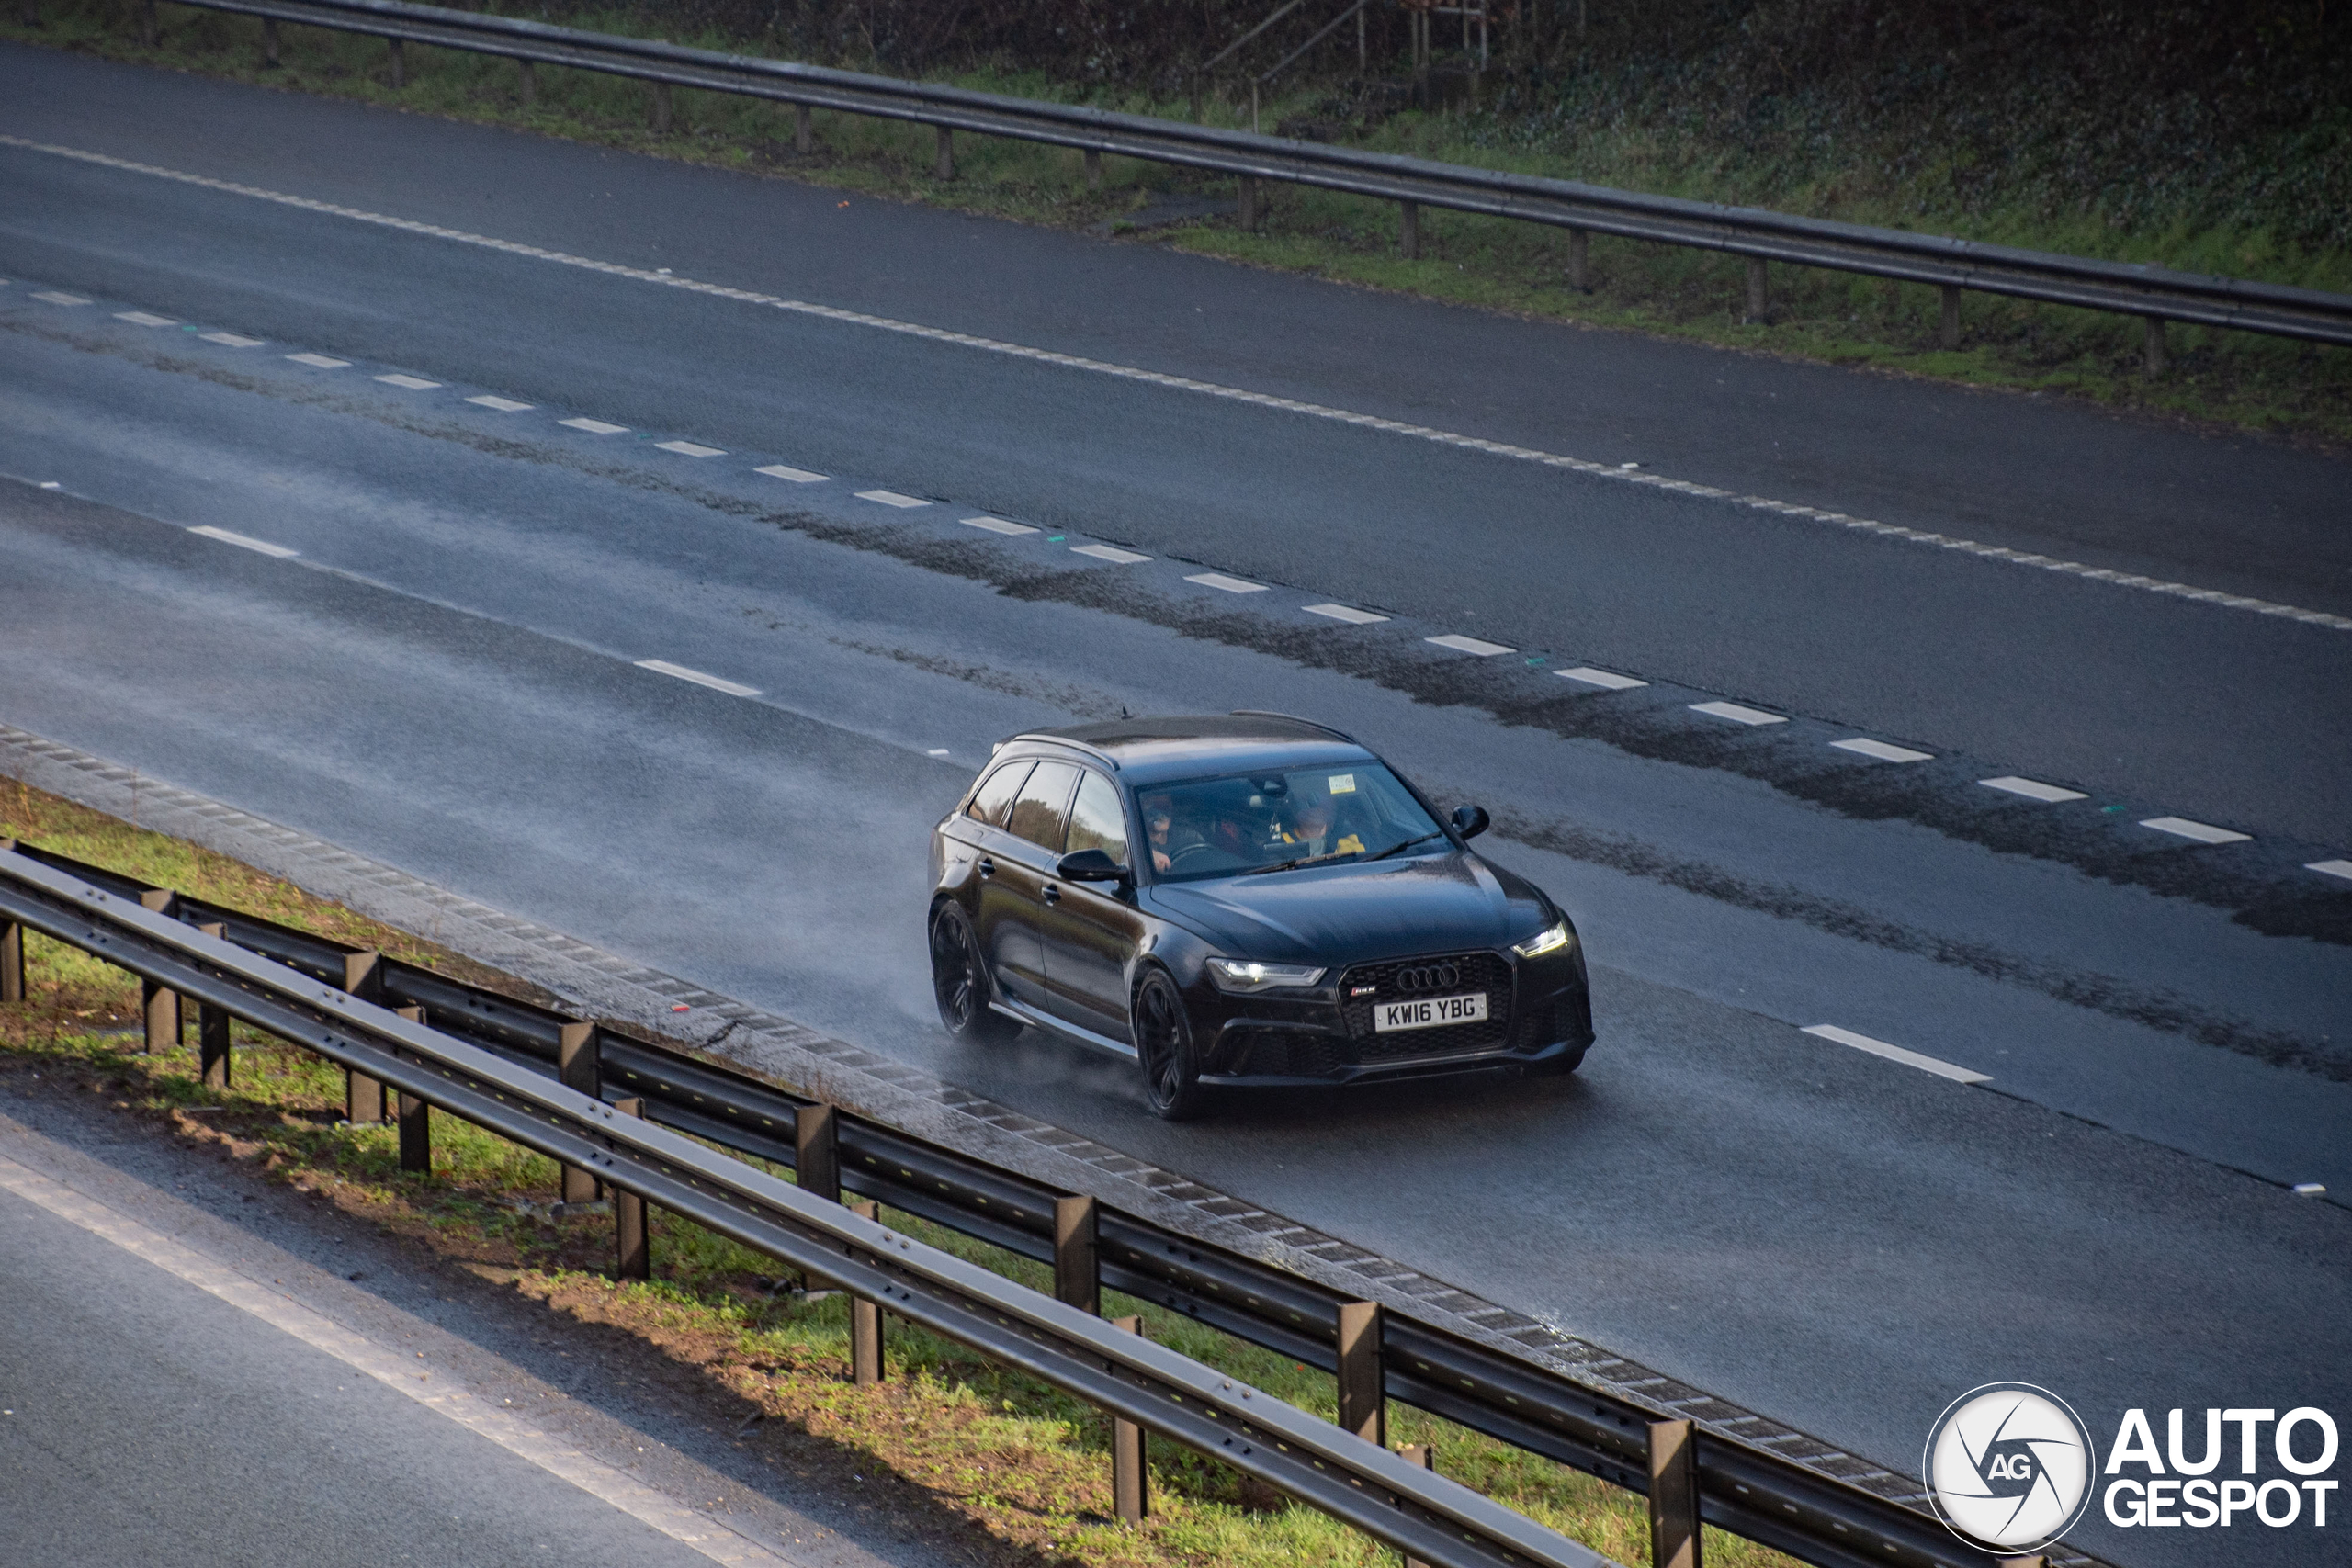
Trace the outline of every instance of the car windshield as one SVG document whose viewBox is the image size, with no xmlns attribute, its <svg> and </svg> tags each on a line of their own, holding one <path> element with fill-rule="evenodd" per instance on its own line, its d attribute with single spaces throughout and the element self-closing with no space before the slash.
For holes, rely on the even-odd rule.
<svg viewBox="0 0 2352 1568">
<path fill-rule="evenodd" d="M 1382 764 L 1367 761 L 1216 777 L 1140 788 L 1136 796 L 1155 872 L 1161 880 L 1181 881 L 1276 870 L 1307 863 L 1375 857 L 1441 831 L 1419 802 Z"/>
</svg>

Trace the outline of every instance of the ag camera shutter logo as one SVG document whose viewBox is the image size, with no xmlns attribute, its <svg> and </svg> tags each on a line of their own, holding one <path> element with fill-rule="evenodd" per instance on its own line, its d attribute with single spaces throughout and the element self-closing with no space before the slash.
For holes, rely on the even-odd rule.
<svg viewBox="0 0 2352 1568">
<path fill-rule="evenodd" d="M 2035 1384 L 2002 1382 L 1981 1385 L 1955 1400 L 1936 1421 L 1928 1438 L 1922 1468 L 1936 1513 L 1954 1534 L 1972 1545 L 2008 1554 L 2029 1553 L 2060 1538 L 2080 1518 L 2088 1502 L 2097 1461 L 2087 1427 L 2062 1399 Z"/>
</svg>

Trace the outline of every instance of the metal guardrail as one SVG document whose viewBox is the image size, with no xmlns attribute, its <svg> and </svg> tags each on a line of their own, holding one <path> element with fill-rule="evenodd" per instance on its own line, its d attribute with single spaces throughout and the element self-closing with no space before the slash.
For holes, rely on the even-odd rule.
<svg viewBox="0 0 2352 1568">
<path fill-rule="evenodd" d="M 421 1007 L 442 1050 L 486 1066 L 461 1069 L 498 1097 L 535 1090 L 521 1132 L 485 1121 L 502 1134 L 586 1169 L 575 1142 L 558 1147 L 524 1134 L 572 1119 L 593 1142 L 615 1125 L 594 1099 L 549 1089 L 571 1019 L 421 967 L 378 957 L 368 982 L 381 1009 L 353 1002 L 340 991 L 354 949 L 25 845 L 0 854 L 0 924 L 18 920 L 214 1006 L 225 1005 L 186 976 L 190 960 L 209 973 L 228 952 L 294 971 L 303 983 L 283 1004 L 332 1028 L 351 1029 L 352 1010 L 380 1024 L 384 1008 Z M 1652 1498 L 1660 1413 L 1387 1308 L 1372 1375 L 1377 1397 L 1399 1401 Z M 1766 1450 L 1698 1427 L 1690 1431 L 1693 1518 L 1757 1540 L 1822 1568 L 1980 1568 L 1997 1560 L 1966 1548 L 1934 1517 Z M 1340 1292 L 1273 1265 L 1104 1209 L 1096 1243 L 1100 1283 L 1349 1379 L 1341 1364 Z M 1035 1260 L 1057 1262 L 1057 1191 L 1028 1178 L 885 1125 L 842 1113 L 836 1117 L 841 1187 Z M 650 1122 L 763 1160 L 797 1167 L 797 1116 L 811 1100 L 715 1063 L 598 1025 L 593 1032 L 604 1099 L 637 1098 Z M 444 1098 L 458 1069 L 442 1066 L 397 1077 L 376 1052 L 415 1049 L 412 1035 L 361 1037 L 339 1053 L 288 1021 L 237 1015 L 474 1121 L 475 1110 Z M 718 1186 L 718 1223 L 651 1189 L 642 1196 L 805 1268 L 805 1257 L 774 1250 L 767 1234 L 729 1230 L 740 1202 L 767 1203 L 774 1183 L 752 1195 Z M 994 1355 L 993 1341 L 964 1337 L 954 1317 L 923 1318 L 886 1269 L 846 1282 L 898 1314 Z M 830 1203 L 820 1246 L 873 1251 L 879 1232 L 842 1223 Z M 1279 1474 L 1253 1472 L 1376 1535 L 1383 1532 Z M 1228 1461 L 1227 1430 L 1207 1443 L 1198 1425 L 1167 1434 Z M 1027 1359 L 1012 1363 L 1116 1411 L 1092 1386 L 1072 1387 Z M 1428 1562 L 1497 1562 L 1437 1553 L 1385 1537 Z M 808 1232 L 807 1199 L 788 1215 L 763 1216 Z M 845 1278 L 837 1251 L 820 1253 L 819 1274 Z M 172 916 L 141 911 L 141 897 L 171 898 Z M 631 1174 L 597 1165 L 597 1175 L 628 1189 Z M 170 974 L 149 955 L 177 943 Z M 226 945 L 187 932 L 217 923 Z M 1340 1429 L 1311 1421 L 1327 1446 Z M 1375 1458 L 1386 1450 L 1347 1438 Z"/>
<path fill-rule="evenodd" d="M 949 136 L 958 130 L 1231 175 L 1243 181 L 1243 219 L 1255 220 L 1257 181 L 1302 185 L 1403 203 L 1401 233 L 1409 253 L 1421 206 L 1552 225 L 1571 231 L 1570 281 L 1584 287 L 1584 235 L 1595 233 L 1737 254 L 1749 261 L 1748 314 L 1765 315 L 1763 264 L 1776 262 L 1935 286 L 1943 290 L 1945 340 L 1956 342 L 1960 292 L 1974 291 L 2144 318 L 2152 368 L 2162 367 L 2162 323 L 2175 321 L 2352 346 L 2352 296 L 1827 220 L 1294 141 L 1234 130 L 578 30 L 538 22 L 381 0 L 178 0 L 199 7 L 384 38 L 398 47 L 412 42 L 637 78 L 657 85 L 657 117 L 666 122 L 667 87 L 685 86 L 936 127 L 941 174 L 953 173 Z"/>
</svg>

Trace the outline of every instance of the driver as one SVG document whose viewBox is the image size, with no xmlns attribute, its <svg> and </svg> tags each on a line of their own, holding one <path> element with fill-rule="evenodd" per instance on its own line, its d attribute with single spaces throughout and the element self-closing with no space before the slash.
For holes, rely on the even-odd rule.
<svg viewBox="0 0 2352 1568">
<path fill-rule="evenodd" d="M 1144 798 L 1143 812 L 1154 870 L 1163 873 L 1170 871 L 1174 859 L 1189 848 L 1205 845 L 1205 840 L 1189 826 L 1180 830 L 1174 829 L 1170 797 L 1166 795 L 1156 795 Z"/>
</svg>

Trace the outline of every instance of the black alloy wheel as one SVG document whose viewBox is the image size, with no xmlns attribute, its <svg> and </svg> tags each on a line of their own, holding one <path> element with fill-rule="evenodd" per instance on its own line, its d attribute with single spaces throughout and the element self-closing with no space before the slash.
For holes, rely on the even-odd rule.
<svg viewBox="0 0 2352 1568">
<path fill-rule="evenodd" d="M 933 984 L 940 1018 L 947 1032 L 959 1041 L 990 1043 L 1011 1040 L 1022 1025 L 989 1009 L 990 989 L 977 938 L 962 908 L 952 901 L 943 904 L 933 919 L 931 936 Z"/>
<path fill-rule="evenodd" d="M 1167 1121 L 1184 1121 L 1199 1115 L 1208 1096 L 1198 1081 L 1199 1069 L 1184 1003 L 1173 982 L 1163 971 L 1154 969 L 1137 987 L 1133 1012 L 1133 1030 L 1148 1102 L 1155 1114 Z"/>
</svg>

